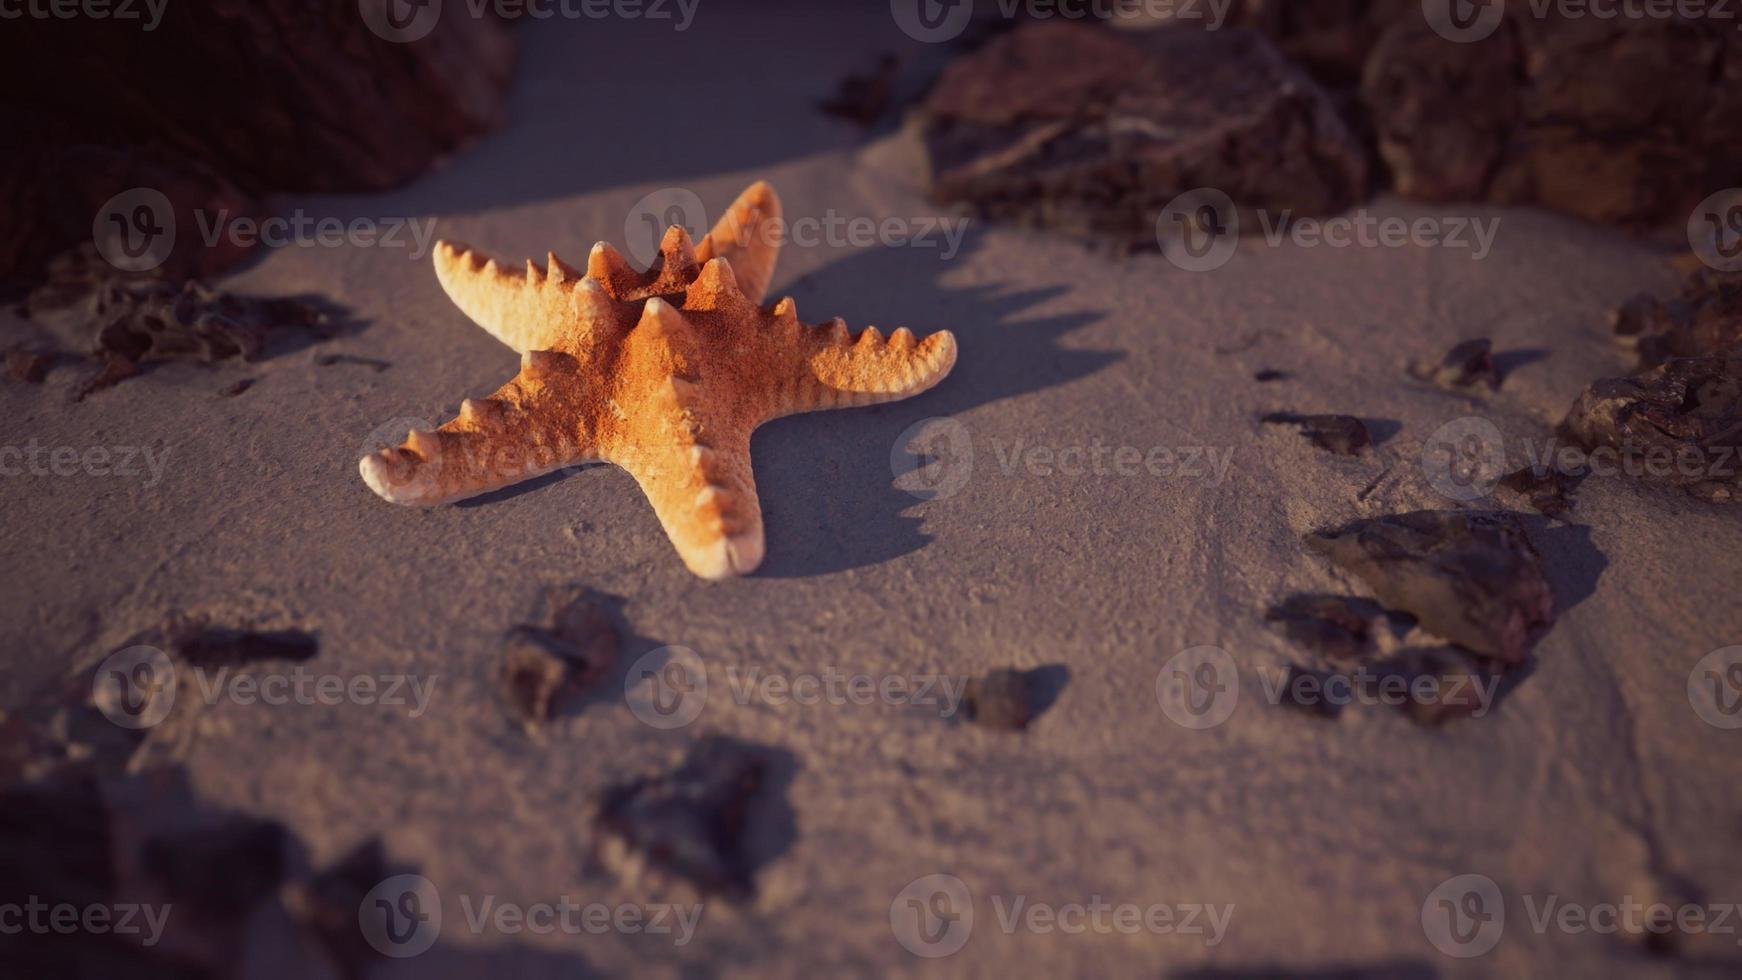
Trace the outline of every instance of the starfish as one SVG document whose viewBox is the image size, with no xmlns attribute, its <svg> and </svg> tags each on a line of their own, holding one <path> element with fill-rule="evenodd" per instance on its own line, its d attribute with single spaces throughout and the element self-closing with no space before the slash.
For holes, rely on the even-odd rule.
<svg viewBox="0 0 1742 980">
<path fill-rule="evenodd" d="M 956 359 L 956 339 L 946 330 L 919 340 L 905 327 L 884 336 L 873 326 L 852 337 L 843 319 L 804 325 L 791 298 L 762 307 L 780 248 L 781 205 L 773 189 L 761 181 L 745 191 L 698 246 L 680 225 L 667 230 L 652 268 L 639 273 L 607 242 L 594 245 L 584 275 L 550 254 L 546 269 L 528 260 L 524 271 L 505 267 L 463 245 L 441 241 L 433 252 L 437 277 L 450 299 L 474 322 L 523 356 L 518 375 L 487 398 L 464 400 L 456 418 L 431 431 L 412 430 L 403 444 L 363 457 L 359 470 L 368 487 L 392 503 L 434 506 L 486 493 L 559 469 L 597 460 L 617 464 L 634 476 L 686 566 L 705 579 L 752 573 L 765 555 L 764 527 L 750 459 L 751 433 L 764 422 L 802 412 L 867 405 L 910 397 L 931 388 L 949 373 Z"/>
</svg>

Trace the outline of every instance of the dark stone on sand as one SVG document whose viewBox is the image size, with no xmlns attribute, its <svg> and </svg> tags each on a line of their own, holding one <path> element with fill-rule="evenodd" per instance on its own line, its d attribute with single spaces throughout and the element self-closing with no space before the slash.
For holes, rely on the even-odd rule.
<svg viewBox="0 0 1742 980">
<path fill-rule="evenodd" d="M 1487 338 L 1477 338 L 1461 342 L 1453 347 L 1437 363 L 1417 361 L 1410 366 L 1409 373 L 1416 378 L 1447 389 L 1466 388 L 1479 383 L 1492 388 L 1499 388 L 1500 377 L 1493 358 L 1491 341 Z"/>
<path fill-rule="evenodd" d="M 747 843 L 751 805 L 769 777 L 768 763 L 759 747 L 725 736 L 708 736 L 697 743 L 677 770 L 664 775 L 636 779 L 607 788 L 601 796 L 594 822 L 599 834 L 615 840 L 661 870 L 685 879 L 704 895 L 718 895 L 735 902 L 753 897 L 755 862 Z"/>
<path fill-rule="evenodd" d="M 997 730 L 1024 731 L 1041 709 L 1037 703 L 1040 697 L 1035 672 L 1010 669 L 994 669 L 982 677 L 970 679 L 966 686 L 963 705 L 966 718 L 979 726 Z"/>
<path fill-rule="evenodd" d="M 1702 500 L 1733 503 L 1742 497 L 1742 360 L 1742 345 L 1709 355 L 1674 359 L 1635 376 L 1597 380 L 1578 397 L 1559 429 L 1565 437 L 1594 453 L 1602 449 L 1613 456 L 1615 467 L 1623 473 L 1681 487 Z"/>
<path fill-rule="evenodd" d="M 314 634 L 294 629 L 265 631 L 207 626 L 180 637 L 177 643 L 177 653 L 191 666 L 206 668 L 243 666 L 263 661 L 281 660 L 301 663 L 311 659 L 319 653 L 319 641 Z"/>
<path fill-rule="evenodd" d="M 1297 594 L 1270 608 L 1265 615 L 1266 622 L 1276 623 L 1291 642 L 1326 659 L 1348 661 L 1363 659 L 1377 652 L 1376 633 L 1385 617 L 1385 611 L 1371 600 L 1355 597 L 1333 595 Z"/>
<path fill-rule="evenodd" d="M 1414 615 L 1423 628 L 1474 653 L 1514 665 L 1523 663 L 1536 639 L 1554 623 L 1554 598 L 1541 558 L 1515 515 L 1505 512 L 1457 511 L 1421 511 L 1355 521 L 1341 527 L 1308 534 L 1306 544 L 1365 581 L 1383 605 Z"/>
<path fill-rule="evenodd" d="M 254 378 L 242 378 L 223 388 L 220 393 L 223 397 L 235 397 L 247 391 L 257 383 L 258 379 Z"/>
<path fill-rule="evenodd" d="M 1096 25 L 1050 21 L 1019 26 L 951 65 L 931 92 L 921 112 L 923 138 L 930 160 L 932 197 L 941 204 L 965 204 L 982 217 L 1030 224 L 1127 249 L 1160 249 L 1156 223 L 1170 201 L 1188 191 L 1211 186 L 1230 196 L 1246 229 L 1258 229 L 1257 210 L 1308 216 L 1336 213 L 1364 196 L 1368 179 L 1366 155 L 1317 84 L 1286 61 L 1262 35 L 1247 30 L 1122 32 Z"/>
<path fill-rule="evenodd" d="M 232 815 L 212 825 L 185 828 L 151 837 L 143 842 L 140 857 L 142 871 L 166 894 L 171 895 L 190 912 L 203 918 L 244 917 L 257 902 L 274 894 L 286 876 L 290 838 L 284 826 L 275 821 Z"/>
<path fill-rule="evenodd" d="M 1286 412 L 1268 413 L 1259 420 L 1265 424 L 1297 425 L 1301 434 L 1316 446 L 1337 455 L 1356 456 L 1371 444 L 1371 437 L 1365 425 L 1360 419 L 1345 415 L 1304 415 Z"/>
<path fill-rule="evenodd" d="M 1583 478 L 1583 474 L 1566 473 L 1552 466 L 1527 466 L 1502 477 L 1500 486 L 1525 496 L 1531 507 L 1546 516 L 1557 517 L 1570 511 L 1576 502 L 1575 493 Z"/>
<path fill-rule="evenodd" d="M 1276 369 L 1262 369 L 1254 374 L 1254 380 L 1261 383 L 1267 383 L 1287 379 L 1292 376 L 1284 371 Z"/>
<path fill-rule="evenodd" d="M 601 595 L 579 586 L 546 590 L 541 601 L 543 612 L 535 617 L 536 625 L 519 625 L 510 630 L 500 665 L 498 685 L 511 714 L 525 729 L 532 730 L 568 709 L 590 692 L 617 658 L 622 640 L 615 620 Z"/>
<path fill-rule="evenodd" d="M 1631 298 L 1611 315 L 1616 335 L 1637 349 L 1640 369 L 1656 367 L 1671 359 L 1710 355 L 1742 343 L 1742 275 L 1703 270 L 1686 280 L 1679 296 L 1665 301 L 1644 293 Z"/>
<path fill-rule="evenodd" d="M 1416 690 L 1419 678 L 1433 678 L 1432 698 L 1406 697 L 1399 706 L 1411 720 L 1423 726 L 1434 727 L 1469 716 L 1493 706 L 1484 702 L 1477 681 L 1485 683 L 1490 692 L 1498 672 L 1461 650 L 1444 646 L 1406 650 L 1372 668 L 1374 694 L 1384 694 L 1385 678 L 1395 677 L 1410 689 Z"/>
<path fill-rule="evenodd" d="M 82 382 L 76 392 L 75 400 L 81 400 L 94 393 L 111 387 L 140 373 L 140 367 L 130 359 L 120 355 L 111 354 L 101 357 L 101 365 Z"/>
</svg>

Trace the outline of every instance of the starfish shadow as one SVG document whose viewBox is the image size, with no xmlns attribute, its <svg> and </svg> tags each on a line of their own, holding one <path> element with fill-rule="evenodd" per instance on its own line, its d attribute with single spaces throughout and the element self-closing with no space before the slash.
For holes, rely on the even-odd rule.
<svg viewBox="0 0 1742 980">
<path fill-rule="evenodd" d="M 816 413 L 779 420 L 758 431 L 752 451 L 767 534 L 767 557 L 757 576 L 775 578 L 807 577 L 874 565 L 919 550 L 931 539 L 920 530 L 924 514 L 914 512 L 927 496 L 895 485 L 896 474 L 926 465 L 926 459 L 901 448 L 909 429 L 927 418 L 956 416 L 977 407 L 1083 378 L 1120 359 L 1119 352 L 1066 350 L 1056 344 L 1061 337 L 1100 319 L 1102 312 L 1077 312 L 1029 318 L 1023 313 L 1069 292 L 1067 287 L 1010 290 L 997 285 L 952 289 L 938 282 L 946 267 L 933 252 L 910 248 L 886 248 L 864 252 L 826 267 L 770 295 L 791 293 L 808 316 L 842 315 L 855 330 L 873 324 L 886 331 L 907 324 L 919 335 L 948 328 L 957 336 L 960 359 L 948 380 L 916 399 L 849 411 Z M 964 254 L 977 248 L 972 234 L 964 244 Z M 880 288 L 886 283 L 901 283 L 899 291 Z"/>
</svg>

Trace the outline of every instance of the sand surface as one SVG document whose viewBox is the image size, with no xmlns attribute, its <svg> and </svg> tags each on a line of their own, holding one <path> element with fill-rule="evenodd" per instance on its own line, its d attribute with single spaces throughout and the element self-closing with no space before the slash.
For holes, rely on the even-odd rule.
<svg viewBox="0 0 1742 980">
<path fill-rule="evenodd" d="M 1425 976 L 1680 976 L 1739 962 L 1735 935 L 1689 939 L 1680 959 L 1652 957 L 1634 937 L 1533 929 L 1523 902 L 1742 901 L 1740 733 L 1708 726 L 1689 706 L 1688 673 L 1710 651 L 1742 642 L 1736 513 L 1616 478 L 1587 480 L 1569 524 L 1526 518 L 1553 580 L 1560 614 L 1527 675 L 1488 716 L 1430 730 L 1382 707 L 1354 707 L 1332 722 L 1266 703 L 1260 674 L 1304 658 L 1262 621 L 1264 608 L 1294 591 L 1367 592 L 1301 547 L 1305 531 L 1363 516 L 1460 505 L 1430 487 L 1416 458 L 1427 435 L 1457 417 L 1485 416 L 1513 438 L 1544 438 L 1586 381 L 1630 366 L 1608 338 L 1605 311 L 1636 291 L 1674 286 L 1664 255 L 1620 234 L 1539 212 L 1433 208 L 1381 197 L 1374 215 L 1501 218 L 1494 250 L 1269 247 L 1251 239 L 1224 269 L 1190 274 L 1151 254 L 1120 261 L 1048 235 L 975 224 L 955 258 L 924 247 L 787 247 L 773 286 L 809 319 L 956 331 L 961 361 L 945 385 L 910 402 L 777 421 L 754 438 L 769 557 L 755 577 L 713 585 L 688 574 L 629 476 L 598 466 L 434 512 L 392 507 L 368 492 L 355 469 L 372 431 L 401 417 L 438 421 L 513 375 L 517 359 L 445 300 L 427 260 L 380 248 L 281 248 L 223 284 L 243 293 L 324 292 L 371 323 L 359 333 L 254 365 L 169 365 L 73 405 L 74 371 L 56 371 L 45 386 L 0 385 L 0 443 L 167 448 L 162 479 L 7 477 L 0 621 L 8 698 L 96 660 L 172 611 L 318 632 L 317 673 L 414 676 L 436 686 L 423 715 L 379 705 L 213 705 L 147 752 L 186 763 L 200 794 L 217 804 L 286 821 L 321 866 L 372 834 L 439 887 L 448 915 L 439 944 L 378 976 L 1126 975 L 1346 966 Z M 934 62 L 946 52 L 908 42 L 879 7 L 705 5 L 688 33 L 645 22 L 561 23 L 525 32 L 507 127 L 399 194 L 286 200 L 313 215 L 439 218 L 438 233 L 512 260 L 552 250 L 576 263 L 599 238 L 623 244 L 628 210 L 649 191 L 687 187 L 716 212 L 757 177 L 778 187 L 790 216 L 936 217 L 911 180 L 909 146 L 888 131 L 869 141 L 811 105 L 886 48 Z M 698 736 L 717 731 L 784 750 L 790 827 L 758 827 L 758 897 L 736 908 L 711 902 L 692 943 L 652 935 L 504 935 L 465 929 L 458 899 L 649 903 L 666 885 L 597 868 L 585 811 L 602 786 L 671 765 Z M 501 638 L 548 586 L 575 581 L 620 597 L 632 638 L 600 698 L 532 741 L 510 726 L 493 691 Z M 734 697 L 734 678 L 834 673 L 905 678 L 1052 665 L 1069 670 L 1055 703 L 1024 736 L 952 724 L 916 704 L 781 704 Z M 1017 896 L 1040 903 L 1233 904 L 1226 936 L 1004 931 L 997 913 Z M 1463 961 L 1436 952 L 1421 928 L 1422 904 L 1441 881 L 1469 872 L 1494 878 L 1507 897 L 1506 935 L 1487 956 Z M 934 961 L 910 955 L 891 934 L 890 903 L 910 881 L 938 872 L 958 876 L 975 895 L 975 928 L 961 953 Z M 1241 666 L 1241 698 L 1231 719 L 1205 731 L 1178 726 L 1158 706 L 1156 676 L 1178 651 L 1219 646 Z M 667 644 L 695 651 L 710 686 L 701 717 L 671 732 L 643 725 L 620 696 L 632 661 Z M 1224 478 L 1047 472 L 1012 453 L 1097 445 L 1231 453 Z M 924 500 L 896 484 L 903 432 L 926 418 L 952 419 L 972 447 L 955 492 Z M 1404 365 L 1480 334 L 1521 357 L 1498 394 L 1465 397 L 1410 381 Z M 1256 416 L 1276 409 L 1370 418 L 1382 442 L 1363 458 L 1336 458 Z M 390 369 L 315 365 L 320 352 L 384 359 Z M 217 392 L 244 375 L 260 381 L 236 399 Z M 1258 385 L 1261 367 L 1295 376 Z M 288 968 L 262 955 L 259 977 Z"/>
</svg>

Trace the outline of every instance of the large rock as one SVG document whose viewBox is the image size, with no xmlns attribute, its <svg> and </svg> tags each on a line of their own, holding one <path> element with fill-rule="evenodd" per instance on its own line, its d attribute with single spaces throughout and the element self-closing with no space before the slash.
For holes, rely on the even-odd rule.
<svg viewBox="0 0 1742 980">
<path fill-rule="evenodd" d="M 1711 19 L 1630 19 L 1535 17 L 1527 5 L 1515 5 L 1491 36 L 1469 43 L 1454 43 L 1439 35 L 1420 14 L 1396 19 L 1374 48 L 1366 65 L 1362 93 L 1382 155 L 1403 194 L 1435 201 L 1487 200 L 1508 204 L 1536 204 L 1603 222 L 1640 227 L 1683 222 L 1702 198 L 1742 179 L 1742 36 L 1731 22 Z"/>
<path fill-rule="evenodd" d="M 1247 30 L 1120 32 L 1096 25 L 1054 21 L 1020 26 L 949 67 L 922 108 L 923 133 L 931 164 L 933 197 L 941 203 L 968 205 L 982 217 L 1025 222 L 1130 248 L 1157 248 L 1156 220 L 1173 197 L 1203 186 L 1221 190 L 1249 217 L 1256 210 L 1312 215 L 1336 213 L 1364 197 L 1368 167 L 1363 151 L 1318 85 L 1286 61 L 1263 36 Z"/>
</svg>

